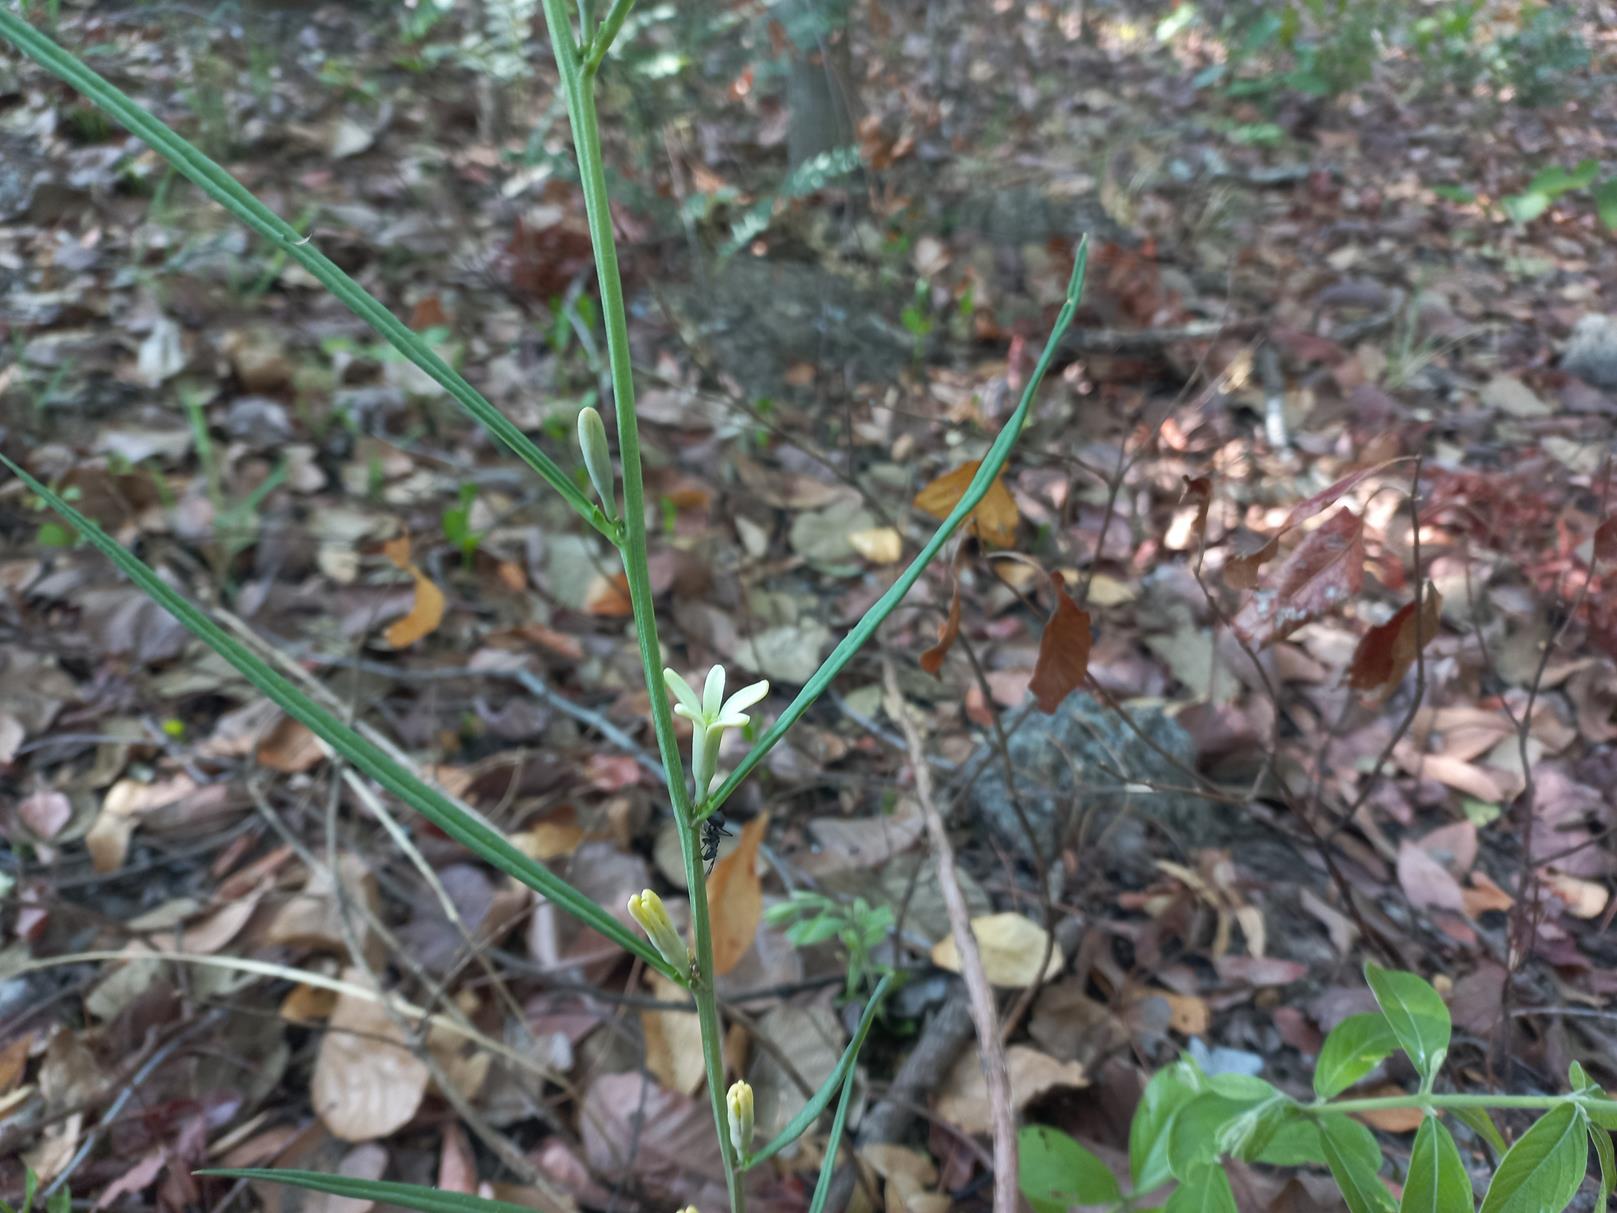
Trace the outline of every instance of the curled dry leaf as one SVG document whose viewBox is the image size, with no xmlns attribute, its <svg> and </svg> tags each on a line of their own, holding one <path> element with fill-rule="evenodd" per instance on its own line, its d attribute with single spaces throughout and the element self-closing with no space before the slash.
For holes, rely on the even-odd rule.
<svg viewBox="0 0 1617 1213">
<path fill-rule="evenodd" d="M 761 883 L 757 871 L 758 851 L 767 826 L 768 814 L 762 814 L 742 826 L 735 849 L 716 864 L 708 880 L 715 972 L 722 975 L 733 969 L 753 943 L 763 909 Z"/>
<path fill-rule="evenodd" d="M 953 581 L 950 600 L 945 621 L 940 627 L 937 642 L 919 656 L 919 664 L 925 672 L 935 677 L 939 675 L 946 657 L 958 637 L 961 611 L 961 601 L 959 580 L 956 576 Z"/>
<path fill-rule="evenodd" d="M 1196 477 L 1182 476 L 1183 488 L 1180 500 L 1181 505 L 1194 504 L 1196 512 L 1191 535 L 1194 547 L 1199 550 L 1205 542 L 1206 525 L 1212 497 L 1211 480 L 1207 477 Z"/>
<path fill-rule="evenodd" d="M 384 553 L 397 567 L 411 575 L 415 584 L 415 593 L 410 612 L 389 626 L 383 636 L 394 649 L 408 647 L 436 630 L 443 618 L 446 602 L 443 592 L 411 561 L 411 544 L 407 535 L 384 543 Z"/>
<path fill-rule="evenodd" d="M 1309 533 L 1276 570 L 1269 584 L 1259 589 L 1234 620 L 1234 630 L 1247 643 L 1261 649 L 1345 603 L 1362 587 L 1365 557 L 1362 519 L 1344 507 L 1317 529 Z"/>
<path fill-rule="evenodd" d="M 693 1011 L 642 1010 L 641 1019 L 644 1036 L 646 1066 L 665 1088 L 688 1095 L 696 1091 L 705 1074 L 699 1018 Z M 688 996 L 682 987 L 655 972 L 650 978 L 653 996 L 662 1001 L 683 1002 Z"/>
<path fill-rule="evenodd" d="M 389 1014 L 379 999 L 341 992 L 321 1043 L 311 1084 L 311 1100 L 317 1115 L 335 1137 L 348 1142 L 365 1142 L 388 1136 L 411 1120 L 424 1097 L 430 1076 L 428 1065 L 408 1047 L 408 1030 Z M 359 986 L 370 984 L 364 971 L 351 968 L 343 973 L 343 981 Z"/>
<path fill-rule="evenodd" d="M 1595 532 L 1593 547 L 1595 558 L 1602 563 L 1617 562 L 1617 515 L 1613 515 L 1600 523 Z"/>
<path fill-rule="evenodd" d="M 1040 925 L 1018 914 L 1005 912 L 972 919 L 970 926 L 979 946 L 986 977 L 992 985 L 1007 988 L 1024 988 L 1038 981 L 1048 981 L 1060 972 L 1066 963 L 1061 948 Z M 952 934 L 940 940 L 930 952 L 933 963 L 950 972 L 961 972 L 959 949 Z M 1047 947 L 1050 959 L 1044 961 Z"/>
<path fill-rule="evenodd" d="M 968 518 L 967 525 L 982 541 L 990 546 L 1006 548 L 1014 545 L 1021 513 L 1001 477 L 996 477 L 981 501 Z M 945 519 L 962 498 L 979 468 L 981 461 L 969 461 L 933 480 L 918 493 L 912 504 L 938 520 Z"/>
<path fill-rule="evenodd" d="M 967 1133 L 985 1133 L 991 1129 L 990 1108 L 986 1080 L 977 1050 L 973 1048 L 963 1053 L 953 1066 L 940 1087 L 935 1109 L 942 1118 Z M 1076 1061 L 1063 1062 L 1028 1046 L 1014 1045 L 1007 1050 L 1006 1060 L 1010 1079 L 1012 1107 L 1017 1111 L 1048 1091 L 1060 1088 L 1081 1088 L 1090 1085 L 1085 1067 Z"/>
<path fill-rule="evenodd" d="M 1053 714 L 1067 695 L 1082 685 L 1086 673 L 1091 643 L 1091 623 L 1089 615 L 1067 594 L 1062 578 L 1057 573 L 1050 578 L 1057 602 L 1042 634 L 1034 671 L 1028 687 L 1043 713 Z"/>
<path fill-rule="evenodd" d="M 1397 686 L 1414 663 L 1418 652 L 1433 639 L 1439 629 L 1442 598 L 1433 583 L 1428 581 L 1417 617 L 1415 601 L 1405 604 L 1385 623 L 1372 627 L 1361 640 L 1355 651 L 1348 674 L 1349 685 L 1358 690 L 1371 690 Z"/>
</svg>

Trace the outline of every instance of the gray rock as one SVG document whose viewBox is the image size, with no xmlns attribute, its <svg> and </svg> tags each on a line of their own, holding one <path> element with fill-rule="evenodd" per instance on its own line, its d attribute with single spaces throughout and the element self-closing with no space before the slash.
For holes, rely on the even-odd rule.
<svg viewBox="0 0 1617 1213">
<path fill-rule="evenodd" d="M 1590 314 L 1581 318 L 1574 327 L 1571 338 L 1562 359 L 1562 369 L 1582 379 L 1593 386 L 1605 389 L 1617 389 L 1617 316 Z"/>
<path fill-rule="evenodd" d="M 1131 725 L 1087 693 L 1070 694 L 1052 716 L 1034 710 L 1010 736 L 1008 750 L 1016 781 L 1014 800 L 1004 761 L 995 756 L 973 787 L 977 812 L 1004 846 L 1029 858 L 1034 847 L 1046 857 L 1072 839 L 1081 822 L 1088 842 L 1102 841 L 1108 862 L 1145 861 L 1150 821 L 1158 822 L 1185 847 L 1211 845 L 1227 835 L 1230 814 L 1197 795 L 1155 789 L 1189 787 L 1196 762 L 1196 746 L 1186 730 L 1158 708 L 1129 710 Z"/>
</svg>

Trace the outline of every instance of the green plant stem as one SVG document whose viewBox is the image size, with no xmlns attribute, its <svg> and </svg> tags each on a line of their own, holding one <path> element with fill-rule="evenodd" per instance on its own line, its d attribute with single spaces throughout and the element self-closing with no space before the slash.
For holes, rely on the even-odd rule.
<svg viewBox="0 0 1617 1213">
<path fill-rule="evenodd" d="M 590 235 L 596 263 L 613 389 L 624 499 L 620 549 L 633 612 L 654 729 L 677 825 L 689 898 L 695 961 L 689 985 L 697 1010 L 708 1089 L 732 1212 L 745 1213 L 743 1178 L 730 1143 L 724 1097 L 725 1068 L 722 1053 L 722 1031 L 715 992 L 711 920 L 697 826 L 680 757 L 673 716 L 663 684 L 662 665 L 648 562 L 644 488 L 626 315 L 610 211 L 592 77 L 575 45 L 564 0 L 544 0 L 546 18 L 570 119 Z M 615 5 L 606 23 L 626 15 L 628 5 Z"/>
<path fill-rule="evenodd" d="M 1548 1109 L 1569 1101 L 1591 1110 L 1617 1115 L 1617 1101 L 1581 1098 L 1573 1095 L 1549 1096 L 1528 1096 L 1477 1094 L 1415 1094 L 1365 1098 L 1299 1105 L 1302 1110 L 1311 1115 L 1338 1113 L 1348 1114 L 1407 1108 L 1458 1109 L 1470 1108 L 1521 1109 Z"/>
<path fill-rule="evenodd" d="M 587 58 L 583 68 L 586 77 L 595 75 L 633 6 L 636 0 L 614 0 L 613 5 L 587 48 Z"/>
<path fill-rule="evenodd" d="M 605 515 L 559 466 L 547 456 L 520 429 L 389 310 L 225 170 L 132 99 L 0 3 L 0 34 L 47 70 L 77 90 L 145 142 L 210 197 L 303 268 L 449 394 L 451 398 L 551 486 L 592 527 L 611 538 L 615 532 Z"/>
</svg>

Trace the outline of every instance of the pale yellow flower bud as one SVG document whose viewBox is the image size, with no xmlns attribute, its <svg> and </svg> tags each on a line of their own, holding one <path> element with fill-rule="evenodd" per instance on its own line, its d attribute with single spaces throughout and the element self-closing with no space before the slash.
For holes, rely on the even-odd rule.
<svg viewBox="0 0 1617 1213">
<path fill-rule="evenodd" d="M 730 1087 L 726 1098 L 729 1120 L 729 1128 L 731 1143 L 738 1159 L 745 1159 L 750 1152 L 754 1130 L 754 1091 L 746 1081 L 738 1081 Z"/>
<path fill-rule="evenodd" d="M 578 439 L 588 475 L 602 504 L 603 511 L 610 521 L 616 518 L 616 500 L 615 473 L 603 420 L 595 407 L 585 407 L 579 413 L 577 423 Z"/>
<path fill-rule="evenodd" d="M 654 891 L 648 889 L 629 898 L 628 905 L 629 913 L 642 928 L 664 959 L 678 972 L 683 975 L 689 971 L 691 961 L 687 946 L 674 925 L 661 899 Z"/>
</svg>

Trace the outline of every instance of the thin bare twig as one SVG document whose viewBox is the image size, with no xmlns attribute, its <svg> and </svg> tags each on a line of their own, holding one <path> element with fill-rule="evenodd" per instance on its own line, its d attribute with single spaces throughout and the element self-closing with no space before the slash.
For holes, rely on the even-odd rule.
<svg viewBox="0 0 1617 1213">
<path fill-rule="evenodd" d="M 972 1020 L 977 1035 L 987 1087 L 993 1140 L 995 1213 L 1016 1213 L 1018 1206 L 1018 1170 L 1016 1137 L 1007 1058 L 998 1027 L 997 1012 L 976 940 L 971 933 L 968 908 L 959 883 L 952 846 L 934 798 L 931 771 L 924 757 L 922 742 L 900 694 L 892 662 L 883 659 L 883 675 L 889 714 L 900 723 L 908 745 L 917 793 L 936 860 L 939 884 L 959 955 Z"/>
</svg>

